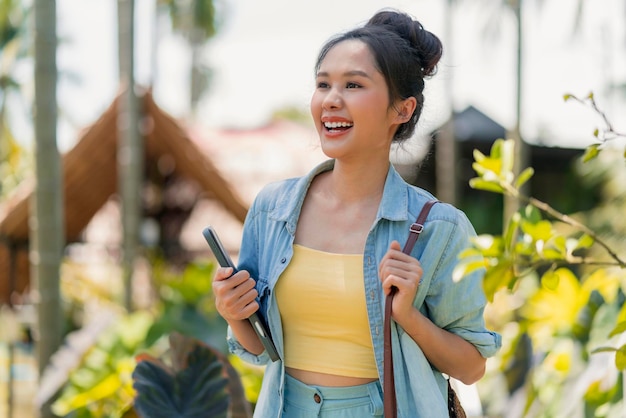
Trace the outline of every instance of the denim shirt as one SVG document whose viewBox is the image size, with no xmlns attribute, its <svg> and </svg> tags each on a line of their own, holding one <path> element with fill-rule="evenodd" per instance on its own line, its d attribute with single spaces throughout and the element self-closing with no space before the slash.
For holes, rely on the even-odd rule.
<svg viewBox="0 0 626 418">
<path fill-rule="evenodd" d="M 420 260 L 424 272 L 413 304 L 436 325 L 463 338 L 473 344 L 484 358 L 493 356 L 501 345 L 501 336 L 486 329 L 483 316 L 486 300 L 482 288 L 483 271 L 478 271 L 457 282 L 453 281 L 452 274 L 460 252 L 470 245 L 470 238 L 476 234 L 465 214 L 448 204 L 440 203 L 433 207 L 425 223 L 425 227 L 412 252 L 412 256 Z M 269 184 L 257 196 L 245 219 L 238 269 L 247 271 L 256 279 L 260 305 L 259 314 L 264 318 L 280 357 L 285 355 L 281 320 L 274 291 L 277 281 L 292 258 L 295 232 L 302 205 L 309 186 L 316 175 L 333 168 L 335 161 L 329 160 L 321 164 L 306 176 Z M 431 194 L 404 181 L 394 168 L 390 165 L 377 215 L 366 239 L 363 260 L 364 285 L 370 330 L 381 386 L 383 381 L 383 326 L 385 297 L 378 275 L 378 265 L 394 239 L 404 244 L 409 234 L 409 227 L 414 222 L 425 202 L 434 198 Z M 398 417 L 414 418 L 423 417 L 447 417 L 447 383 L 444 376 L 431 365 L 415 341 L 392 320 L 392 344 Z M 256 365 L 266 365 L 262 387 L 253 416 L 265 418 L 282 417 L 285 369 L 283 361 L 271 362 L 266 352 L 256 356 L 242 347 L 229 329 L 228 338 L 229 350 L 246 361 Z"/>
</svg>

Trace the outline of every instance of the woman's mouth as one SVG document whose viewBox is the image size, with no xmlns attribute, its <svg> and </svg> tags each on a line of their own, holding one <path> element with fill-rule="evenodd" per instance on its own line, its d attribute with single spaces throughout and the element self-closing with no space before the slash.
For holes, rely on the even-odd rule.
<svg viewBox="0 0 626 418">
<path fill-rule="evenodd" d="M 347 122 L 344 121 L 340 122 L 324 122 L 323 125 L 328 131 L 342 131 L 350 128 L 354 125 L 353 124 L 352 122 Z"/>
</svg>

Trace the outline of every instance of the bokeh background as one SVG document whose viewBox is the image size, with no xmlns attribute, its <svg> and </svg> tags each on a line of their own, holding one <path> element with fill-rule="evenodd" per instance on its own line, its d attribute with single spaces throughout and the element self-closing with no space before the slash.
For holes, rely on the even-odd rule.
<svg viewBox="0 0 626 418">
<path fill-rule="evenodd" d="M 502 268 L 486 291 L 491 300 L 485 315 L 489 325 L 504 336 L 504 350 L 490 362 L 486 377 L 473 387 L 457 386 L 469 416 L 508 417 L 626 417 L 623 390 L 623 324 L 626 179 L 624 145 L 626 119 L 626 2 L 622 0 L 415 0 L 411 1 L 343 0 L 290 1 L 284 0 L 0 0 L 0 416 L 141 416 L 132 379 L 143 354 L 177 371 L 174 357 L 194 344 L 212 348 L 234 371 L 230 416 L 247 416 L 253 408 L 263 371 L 226 356 L 225 326 L 212 305 L 210 285 L 215 263 L 200 232 L 205 225 L 216 225 L 228 250 L 237 258 L 243 218 L 257 191 L 270 181 L 304 174 L 324 159 L 307 109 L 314 82 L 313 68 L 319 48 L 332 35 L 361 24 L 381 8 L 395 8 L 411 14 L 444 42 L 444 55 L 437 74 L 427 82 L 425 108 L 415 136 L 389 156 L 406 180 L 463 209 L 481 236 L 497 241 L 520 209 L 519 245 L 508 252 L 497 245 L 483 251 L 491 269 Z M 516 167 L 507 167 L 501 154 L 490 154 L 504 178 L 532 166 L 535 175 L 520 191 L 534 198 L 548 225 L 524 205 L 529 202 L 470 187 L 477 150 L 488 157 L 497 139 L 514 141 Z M 193 341 L 175 339 L 178 332 Z"/>
</svg>

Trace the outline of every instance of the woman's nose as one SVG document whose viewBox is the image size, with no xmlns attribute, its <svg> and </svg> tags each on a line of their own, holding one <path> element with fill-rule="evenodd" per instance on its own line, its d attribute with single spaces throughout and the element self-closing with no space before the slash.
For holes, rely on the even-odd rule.
<svg viewBox="0 0 626 418">
<path fill-rule="evenodd" d="M 332 88 L 330 89 L 329 89 L 328 93 L 325 97 L 322 105 L 326 109 L 335 109 L 341 106 L 342 101 L 341 96 L 337 90 L 338 89 Z"/>
</svg>

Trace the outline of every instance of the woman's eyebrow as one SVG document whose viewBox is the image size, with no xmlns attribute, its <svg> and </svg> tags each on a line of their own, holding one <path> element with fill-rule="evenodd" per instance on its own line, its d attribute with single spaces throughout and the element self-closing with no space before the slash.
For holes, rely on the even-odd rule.
<svg viewBox="0 0 626 418">
<path fill-rule="evenodd" d="M 342 76 L 346 77 L 355 76 L 359 76 L 369 78 L 371 78 L 367 72 L 360 70 L 352 70 L 345 72 Z M 329 77 L 329 73 L 324 71 L 319 71 L 316 76 L 319 77 Z"/>
</svg>

